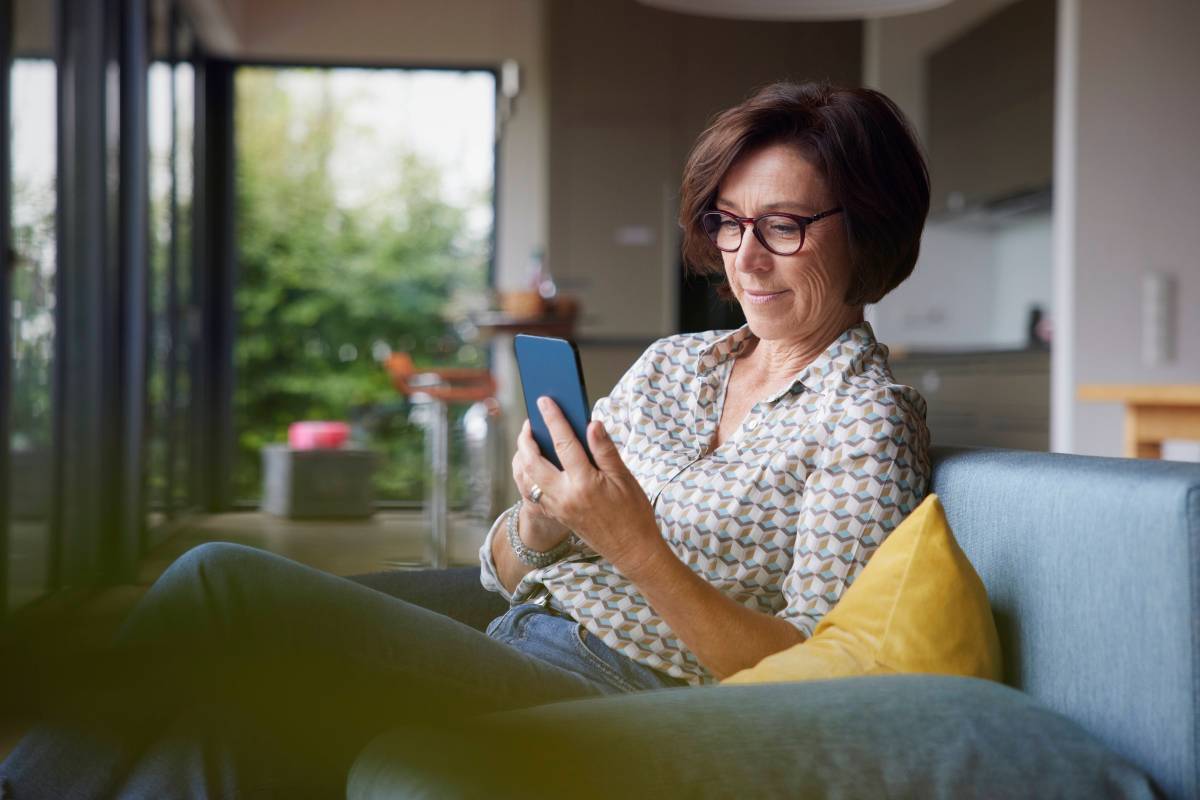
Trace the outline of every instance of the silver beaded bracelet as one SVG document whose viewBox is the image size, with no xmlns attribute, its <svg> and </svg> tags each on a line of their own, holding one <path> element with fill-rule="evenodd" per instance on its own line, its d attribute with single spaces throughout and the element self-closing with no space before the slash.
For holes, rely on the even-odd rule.
<svg viewBox="0 0 1200 800">
<path fill-rule="evenodd" d="M 563 558 L 579 540 L 573 533 L 549 551 L 537 551 L 525 545 L 519 536 L 517 523 L 523 500 L 518 500 L 508 513 L 507 530 L 508 541 L 513 552 L 522 563 L 539 568 L 547 566 Z"/>
</svg>

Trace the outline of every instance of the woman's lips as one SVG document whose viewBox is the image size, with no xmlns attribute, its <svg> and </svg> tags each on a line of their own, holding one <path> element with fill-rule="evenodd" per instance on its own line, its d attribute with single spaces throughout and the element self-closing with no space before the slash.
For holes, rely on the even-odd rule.
<svg viewBox="0 0 1200 800">
<path fill-rule="evenodd" d="M 775 292 L 759 292 L 747 290 L 743 294 L 749 302 L 757 305 L 769 303 L 777 299 L 786 294 L 787 290 L 783 290 Z"/>
</svg>

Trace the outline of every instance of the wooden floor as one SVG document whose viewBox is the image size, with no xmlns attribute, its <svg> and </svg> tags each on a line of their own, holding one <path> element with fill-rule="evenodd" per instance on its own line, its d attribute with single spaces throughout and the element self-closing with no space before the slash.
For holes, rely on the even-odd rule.
<svg viewBox="0 0 1200 800">
<path fill-rule="evenodd" d="M 177 557 L 198 544 L 216 541 L 233 542 L 260 548 L 337 575 L 351 575 L 390 569 L 426 568 L 430 559 L 427 526 L 420 512 L 385 511 L 366 521 L 293 521 L 255 512 L 220 514 L 197 519 L 185 524 L 143 558 L 136 583 L 109 587 L 83 596 L 67 594 L 34 607 L 14 624 L 8 647 L 34 648 L 51 654 L 65 646 L 82 648 L 107 642 L 131 607 Z M 485 523 L 452 513 L 450 521 L 449 566 L 478 564 L 478 551 L 487 529 Z M 9 718 L 0 713 L 0 761 L 28 727 L 29 720 Z"/>
<path fill-rule="evenodd" d="M 189 525 L 156 548 L 143 563 L 139 583 L 149 585 L 178 556 L 196 545 L 213 541 L 233 542 L 260 548 L 338 575 L 348 575 L 413 565 L 429 560 L 427 527 L 420 512 L 387 511 L 378 513 L 367 521 L 292 521 L 257 512 L 233 513 L 210 516 Z M 478 549 L 487 530 L 482 523 L 452 515 L 448 556 L 451 565 L 478 564 Z"/>
</svg>

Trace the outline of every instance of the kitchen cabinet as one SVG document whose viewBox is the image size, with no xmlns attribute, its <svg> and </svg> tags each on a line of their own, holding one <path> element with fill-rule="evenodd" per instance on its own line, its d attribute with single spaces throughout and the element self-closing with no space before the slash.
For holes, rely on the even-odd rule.
<svg viewBox="0 0 1200 800">
<path fill-rule="evenodd" d="M 900 352 L 896 349 L 890 362 L 896 382 L 917 388 L 929 406 L 927 420 L 933 445 L 996 447 L 1044 451 L 1049 450 L 1050 388 L 1050 353 L 1043 350 L 1018 350 L 940 353 Z"/>
<path fill-rule="evenodd" d="M 926 64 L 927 86 L 928 151 L 932 184 L 931 213 L 936 214 L 986 207 L 1031 193 L 1044 192 L 1052 178 L 1056 4 L 1047 0 L 1020 0 L 997 11 L 959 37 L 931 53 Z"/>
</svg>

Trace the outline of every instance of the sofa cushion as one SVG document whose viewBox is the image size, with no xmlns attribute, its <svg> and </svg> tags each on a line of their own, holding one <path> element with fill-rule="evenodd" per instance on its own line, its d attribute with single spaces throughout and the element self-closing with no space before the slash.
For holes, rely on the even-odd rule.
<svg viewBox="0 0 1200 800">
<path fill-rule="evenodd" d="M 808 641 L 762 659 L 757 665 L 734 674 L 723 682 L 732 684 L 808 680 L 886 673 L 940 673 L 1001 680 L 1001 658 L 998 637 L 983 583 L 954 539 L 938 497 L 932 493 L 891 533 L 832 610 L 825 615 Z"/>
<path fill-rule="evenodd" d="M 349 798 L 564 797 L 672 797 L 969 798 L 979 797 L 1148 798 L 1157 796 L 1150 779 L 1125 759 L 1106 748 L 1075 723 L 1002 684 L 970 678 L 924 675 L 886 675 L 802 683 L 686 687 L 570 701 L 490 715 L 440 730 L 399 728 L 374 739 L 353 765 L 348 785 Z"/>
</svg>

